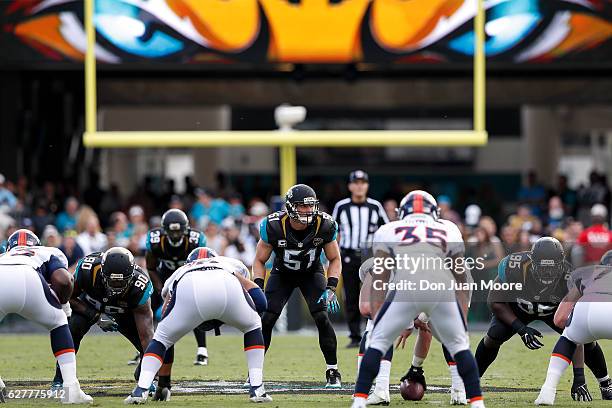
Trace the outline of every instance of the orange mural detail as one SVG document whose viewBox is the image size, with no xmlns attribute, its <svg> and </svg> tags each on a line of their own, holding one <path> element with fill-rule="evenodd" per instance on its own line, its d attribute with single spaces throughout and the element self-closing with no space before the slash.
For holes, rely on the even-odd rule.
<svg viewBox="0 0 612 408">
<path fill-rule="evenodd" d="M 69 43 L 63 37 L 60 29 L 61 23 L 59 15 L 47 15 L 19 24 L 15 29 L 15 34 L 20 36 L 27 40 L 39 43 L 73 59 L 78 61 L 82 61 L 84 57 L 82 53 L 77 50 Z"/>
</svg>

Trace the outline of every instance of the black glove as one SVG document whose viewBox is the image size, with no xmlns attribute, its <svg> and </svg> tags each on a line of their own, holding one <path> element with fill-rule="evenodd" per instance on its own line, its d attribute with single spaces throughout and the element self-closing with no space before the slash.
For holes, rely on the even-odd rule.
<svg viewBox="0 0 612 408">
<path fill-rule="evenodd" d="M 512 327 L 517 331 L 526 347 L 532 350 L 537 350 L 545 345 L 538 339 L 543 337 L 539 331 L 535 329 L 525 325 L 517 319 L 512 323 Z"/>
<path fill-rule="evenodd" d="M 571 396 L 574 401 L 589 402 L 593 400 L 593 399 L 587 387 L 586 383 L 581 384 L 573 384 L 571 390 Z"/>
<path fill-rule="evenodd" d="M 264 279 L 262 278 L 255 278 L 254 281 L 254 283 L 258 285 L 261 290 L 264 290 Z"/>
</svg>

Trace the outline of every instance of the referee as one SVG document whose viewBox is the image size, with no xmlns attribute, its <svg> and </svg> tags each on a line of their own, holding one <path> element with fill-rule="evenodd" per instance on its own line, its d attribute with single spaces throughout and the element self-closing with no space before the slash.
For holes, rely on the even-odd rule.
<svg viewBox="0 0 612 408">
<path fill-rule="evenodd" d="M 350 334 L 350 342 L 347 347 L 358 347 L 361 340 L 361 316 L 359 310 L 359 294 L 360 290 L 359 269 L 361 262 L 360 244 L 371 241 L 373 235 L 379 227 L 389 221 L 382 205 L 377 201 L 367 197 L 369 185 L 368 174 L 361 170 L 355 170 L 349 174 L 348 188 L 352 197 L 341 200 L 335 205 L 332 216 L 339 226 L 339 237 L 342 262 L 342 271 L 345 299 L 345 308 Z"/>
</svg>

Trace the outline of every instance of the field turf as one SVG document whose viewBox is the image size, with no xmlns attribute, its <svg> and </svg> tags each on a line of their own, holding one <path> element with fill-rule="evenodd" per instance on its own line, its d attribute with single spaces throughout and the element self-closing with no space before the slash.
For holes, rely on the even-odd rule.
<svg viewBox="0 0 612 408">
<path fill-rule="evenodd" d="M 356 349 L 344 349 L 345 338 L 339 338 L 339 362 L 344 384 L 343 390 L 323 390 L 325 368 L 316 337 L 309 336 L 287 335 L 274 337 L 271 349 L 266 358 L 264 374 L 268 390 L 275 400 L 268 407 L 349 407 L 351 402 L 351 388 L 355 379 L 356 363 Z M 250 406 L 246 392 L 241 385 L 246 376 L 246 361 L 242 351 L 242 337 L 235 335 L 224 335 L 219 337 L 209 336 L 208 343 L 210 361 L 208 366 L 201 367 L 193 366 L 195 342 L 192 336 L 186 336 L 177 346 L 173 378 L 173 397 L 168 406 L 185 407 L 221 407 Z M 513 339 L 503 347 L 497 360 L 485 375 L 483 382 L 487 407 L 531 407 L 545 376 L 550 352 L 556 340 L 556 336 L 546 335 L 544 348 L 535 352 L 526 349 L 518 338 Z M 107 407 L 123 407 L 122 400 L 134 386 L 133 373 L 134 367 L 125 364 L 134 354 L 132 346 L 119 335 L 90 335 L 83 341 L 78 357 L 78 375 L 84 390 L 94 396 L 94 406 Z M 0 374 L 10 390 L 47 389 L 53 376 L 54 364 L 47 335 L 13 335 L 1 334 L 0 339 Z M 403 401 L 395 384 L 411 363 L 412 338 L 406 350 L 397 351 L 394 357 L 392 373 L 392 406 L 447 406 L 449 397 L 444 388 L 450 384 L 450 378 L 438 343 L 434 342 L 430 355 L 425 364 L 425 372 L 431 389 L 419 403 Z M 590 390 L 596 400 L 592 403 L 574 403 L 569 396 L 571 368 L 563 378 L 558 391 L 557 405 L 563 407 L 611 407 L 610 402 L 602 402 L 595 381 L 587 370 Z M 57 400 L 29 399 L 9 399 L 10 405 L 39 407 L 58 406 Z M 608 361 L 612 361 L 610 342 L 603 342 L 602 346 L 608 357 Z M 472 335 L 473 350 L 481 337 L 481 333 Z"/>
</svg>

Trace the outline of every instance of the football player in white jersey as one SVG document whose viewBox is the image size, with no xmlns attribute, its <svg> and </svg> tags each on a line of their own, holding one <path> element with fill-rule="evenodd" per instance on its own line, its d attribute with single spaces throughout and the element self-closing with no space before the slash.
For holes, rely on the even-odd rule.
<svg viewBox="0 0 612 408">
<path fill-rule="evenodd" d="M 42 246 L 37 236 L 29 230 L 21 229 L 14 232 L 8 239 L 7 252 L 0 257 L 0 322 L 8 313 L 14 313 L 40 324 L 50 331 L 51 346 L 64 379 L 63 389 L 57 393 L 64 403 L 92 403 L 93 399 L 81 390 L 76 373 L 76 355 L 67 320 L 71 313 L 68 301 L 72 292 L 73 280 L 72 276 L 68 271 L 67 259 L 60 249 Z M 0 384 L 1 389 L 5 384 Z"/>
<path fill-rule="evenodd" d="M 570 364 L 577 346 L 594 342 L 601 339 L 607 339 L 612 340 L 612 326 L 610 322 L 609 315 L 612 308 L 612 249 L 602 256 L 600 265 L 589 266 L 577 269 L 572 274 L 574 286 L 562 301 L 555 314 L 555 324 L 559 327 L 564 327 L 563 333 L 555 345 L 550 360 L 546 379 L 535 402 L 536 405 L 554 405 L 556 394 L 556 389 L 561 377 Z M 607 376 L 598 379 L 603 400 L 612 400 L 612 380 Z"/>
<path fill-rule="evenodd" d="M 166 350 L 186 334 L 201 324 L 208 324 L 211 329 L 226 323 L 244 332 L 244 349 L 247 358 L 250 387 L 250 402 L 268 402 L 273 400 L 265 391 L 263 383 L 264 343 L 259 314 L 266 310 L 267 304 L 263 291 L 249 279 L 251 273 L 242 262 L 227 257 L 217 256 L 198 258 L 202 254 L 214 254 L 214 250 L 207 248 L 196 248 L 189 255 L 186 264 L 175 271 L 165 283 L 161 294 L 165 298 L 163 316 L 147 349 L 142 360 L 141 373 L 136 388 L 125 400 L 125 404 L 138 404 L 146 402 L 149 388 L 156 374 L 162 366 Z"/>
<path fill-rule="evenodd" d="M 468 281 L 463 265 L 465 248 L 460 231 L 452 222 L 439 219 L 436 200 L 426 191 L 415 190 L 409 193 L 402 199 L 399 209 L 399 220 L 382 226 L 374 236 L 375 276 L 370 300 L 374 323 L 369 346 L 362 359 L 354 395 L 353 408 L 364 407 L 373 381 L 378 373 L 382 357 L 400 333 L 421 313 L 429 315 L 432 334 L 447 348 L 457 365 L 457 369 L 463 381 L 468 399 L 472 407 L 484 407 L 477 366 L 469 347 L 466 324 L 463 314 L 469 300 L 469 290 L 455 289 Z"/>
</svg>

